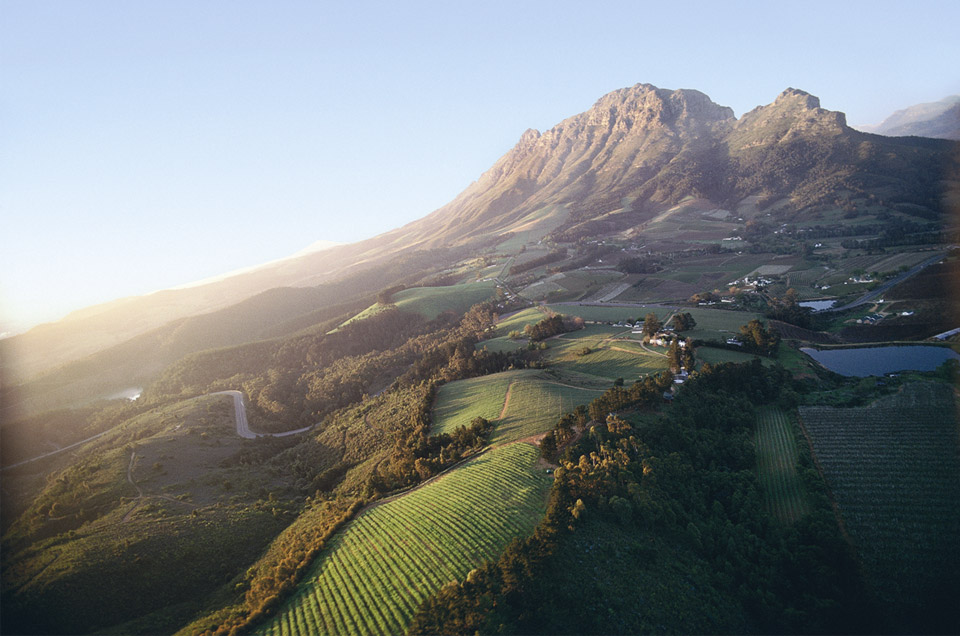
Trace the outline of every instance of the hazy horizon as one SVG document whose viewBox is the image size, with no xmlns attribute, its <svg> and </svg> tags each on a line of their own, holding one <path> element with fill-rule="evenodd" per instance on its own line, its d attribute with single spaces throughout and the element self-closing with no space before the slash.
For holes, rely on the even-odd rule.
<svg viewBox="0 0 960 636">
<path fill-rule="evenodd" d="M 582 15 L 573 3 L 497 3 L 453 9 L 437 2 L 401 6 L 368 2 L 346 8 L 291 2 L 266 7 L 257 3 L 6 2 L 0 29 L 0 72 L 6 89 L 0 112 L 7 135 L 0 149 L 0 206 L 6 217 L 0 293 L 0 332 L 54 320 L 82 307 L 177 286 L 285 257 L 317 240 L 353 242 L 399 227 L 447 203 L 511 148 L 528 127 L 544 130 L 586 109 L 605 93 L 638 83 L 699 90 L 740 115 L 793 86 L 818 96 L 824 108 L 846 112 L 850 125 L 876 124 L 898 109 L 960 93 L 960 79 L 943 74 L 944 62 L 960 55 L 954 29 L 960 6 L 946 2 L 921 3 L 907 15 L 899 3 L 816 3 L 803 12 L 751 2 L 726 8 L 707 3 L 684 13 L 609 1 Z"/>
</svg>

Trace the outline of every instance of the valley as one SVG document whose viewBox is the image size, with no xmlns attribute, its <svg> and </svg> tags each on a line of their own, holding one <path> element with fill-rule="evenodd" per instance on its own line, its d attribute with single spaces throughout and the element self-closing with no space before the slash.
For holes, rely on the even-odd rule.
<svg viewBox="0 0 960 636">
<path fill-rule="evenodd" d="M 842 114 L 821 109 L 817 98 L 793 88 L 738 119 L 701 93 L 639 85 L 605 95 L 591 109 L 541 133 L 533 130 L 462 194 L 429 216 L 384 235 L 183 292 L 181 308 L 218 293 L 205 311 L 116 331 L 119 342 L 62 347 L 65 322 L 18 368 L 17 383 L 3 386 L 3 628 L 5 633 L 260 634 L 803 632 L 952 631 L 958 530 L 952 484 L 959 483 L 956 363 L 857 378 L 834 373 L 802 351 L 810 347 L 917 345 L 960 351 L 957 336 L 934 337 L 960 327 L 956 144 L 943 140 L 881 137 L 849 129 Z M 104 399 L 134 385 L 144 387 L 136 400 Z M 44 336 L 40 332 L 4 345 L 10 352 Z M 832 300 L 835 306 L 815 313 L 801 302 Z"/>
</svg>

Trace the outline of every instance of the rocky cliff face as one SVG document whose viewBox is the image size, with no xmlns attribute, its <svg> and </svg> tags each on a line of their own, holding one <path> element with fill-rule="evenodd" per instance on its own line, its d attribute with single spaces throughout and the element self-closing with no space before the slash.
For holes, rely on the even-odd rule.
<svg viewBox="0 0 960 636">
<path fill-rule="evenodd" d="M 623 207 L 626 200 L 638 218 L 693 194 L 729 206 L 752 194 L 767 202 L 788 199 L 797 210 L 834 201 L 839 189 L 854 197 L 867 195 L 878 186 L 902 201 L 936 207 L 938 198 L 936 182 L 953 160 L 949 145 L 887 141 L 849 129 L 844 113 L 822 109 L 818 97 L 790 87 L 770 104 L 753 109 L 737 120 L 729 108 L 715 104 L 705 94 L 692 90 L 665 90 L 645 83 L 605 94 L 590 110 L 565 120 L 544 133 L 528 129 L 516 145 L 450 204 L 404 229 L 423 246 L 465 242 L 490 234 L 543 206 L 562 203 L 571 211 L 570 225 L 580 224 Z"/>
</svg>

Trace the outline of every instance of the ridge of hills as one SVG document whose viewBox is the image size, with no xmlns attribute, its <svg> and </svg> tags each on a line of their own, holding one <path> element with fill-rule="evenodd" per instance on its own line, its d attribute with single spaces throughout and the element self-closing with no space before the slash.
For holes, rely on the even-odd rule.
<svg viewBox="0 0 960 636">
<path fill-rule="evenodd" d="M 936 102 L 918 104 L 896 111 L 879 124 L 858 127 L 860 131 L 890 136 L 916 136 L 955 140 L 960 140 L 960 95 L 952 95 Z"/>
<path fill-rule="evenodd" d="M 918 206 L 934 217 L 942 213 L 943 180 L 957 173 L 956 157 L 950 142 L 916 138 L 896 139 L 861 133 L 846 126 L 844 114 L 822 109 L 817 98 L 797 89 L 787 89 L 771 104 L 758 107 L 735 120 L 731 109 L 716 104 L 700 91 L 660 89 L 648 84 L 640 84 L 604 95 L 587 111 L 565 120 L 544 133 L 528 130 L 513 148 L 451 202 L 423 218 L 371 239 L 283 260 L 204 285 L 115 301 L 78 312 L 67 318 L 0 341 L 0 358 L 7 383 L 23 382 L 51 368 L 101 350 L 174 320 L 223 308 L 275 287 L 309 287 L 374 270 L 404 254 L 413 259 L 417 251 L 458 249 L 475 250 L 502 242 L 507 234 L 547 220 L 533 218 L 550 206 L 551 237 L 575 239 L 602 231 L 641 225 L 690 194 L 732 209 L 753 196 L 762 209 L 777 202 L 800 218 L 827 204 L 857 205 L 882 195 L 887 207 Z M 431 257 L 437 265 L 450 264 L 454 259 L 435 251 Z"/>
<path fill-rule="evenodd" d="M 955 631 L 955 573 L 960 570 L 960 526 L 955 494 L 960 468 L 955 451 L 955 366 L 875 381 L 830 373 L 798 350 L 803 344 L 923 340 L 960 324 L 960 309 L 946 282 L 958 280 L 956 143 L 918 138 L 887 138 L 854 131 L 815 97 L 794 88 L 737 119 L 700 92 L 638 85 L 605 95 L 591 109 L 544 132 L 526 131 L 518 144 L 457 198 L 427 217 L 366 241 L 293 258 L 200 287 L 165 292 L 152 320 L 182 312 L 162 324 L 137 324 L 137 300 L 125 302 L 124 340 L 69 362 L 51 346 L 44 372 L 0 395 L 23 414 L 2 413 L 3 502 L 0 592 L 3 631 L 58 633 L 546 633 Z M 855 506 L 866 487 L 872 507 L 858 507 L 882 532 L 845 538 L 828 480 L 850 478 L 822 470 L 798 414 L 828 426 L 835 419 L 863 422 L 880 418 L 907 436 L 897 445 L 910 465 L 930 463 L 923 495 L 900 501 L 899 471 L 871 453 L 871 483 L 839 482 Z M 861 436 L 816 438 L 833 456 L 862 455 Z M 893 565 L 857 560 L 857 540 L 900 560 Z M 840 311 L 811 314 L 798 302 L 836 298 Z M 136 382 L 144 391 L 135 400 L 94 399 Z M 898 531 L 940 548 L 897 551 Z M 892 567 L 907 573 L 894 592 L 875 593 Z M 107 324 L 119 314 L 95 307 L 86 328 Z M 897 417 L 907 410 L 921 415 L 913 427 L 899 427 Z"/>
</svg>

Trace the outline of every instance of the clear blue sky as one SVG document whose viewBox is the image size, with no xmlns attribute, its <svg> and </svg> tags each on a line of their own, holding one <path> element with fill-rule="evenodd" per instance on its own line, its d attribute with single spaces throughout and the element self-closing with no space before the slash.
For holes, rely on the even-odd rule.
<svg viewBox="0 0 960 636">
<path fill-rule="evenodd" d="M 0 313 L 0 329 L 59 317 L 74 308 L 176 285 L 288 255 L 319 239 L 351 243 L 421 217 L 453 198 L 515 143 L 526 127 L 543 130 L 587 108 L 606 92 L 643 81 L 667 88 L 696 88 L 740 115 L 791 86 L 819 95 L 824 108 L 845 111 L 851 124 L 876 123 L 896 109 L 960 92 L 960 2 L 628 2 L 396 2 L 140 0 L 0 0 Z"/>
</svg>

